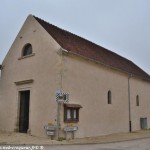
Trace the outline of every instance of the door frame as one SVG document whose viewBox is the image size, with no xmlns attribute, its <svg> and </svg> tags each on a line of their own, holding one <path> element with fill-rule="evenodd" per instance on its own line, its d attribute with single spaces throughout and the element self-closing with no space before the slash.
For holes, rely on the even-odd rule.
<svg viewBox="0 0 150 150">
<path fill-rule="evenodd" d="M 29 106 L 30 102 L 30 90 L 25 90 L 27 91 L 21 91 L 19 92 L 20 96 L 20 107 L 19 122 L 19 132 L 22 133 L 27 133 L 29 128 L 29 110 L 30 104 Z"/>
<path fill-rule="evenodd" d="M 29 121 L 28 125 L 29 123 L 28 127 L 29 125 L 28 129 L 30 129 L 30 122 L 31 118 L 30 120 L 31 113 L 30 115 L 31 109 L 31 94 L 32 92 L 31 87 L 26 87 L 28 88 L 18 88 L 17 91 L 16 96 L 17 94 L 17 107 L 16 105 L 17 109 L 16 118 L 15 127 L 14 131 L 17 132 L 19 132 L 19 128 L 20 114 L 20 92 L 25 91 L 30 91 L 29 107 Z"/>
</svg>

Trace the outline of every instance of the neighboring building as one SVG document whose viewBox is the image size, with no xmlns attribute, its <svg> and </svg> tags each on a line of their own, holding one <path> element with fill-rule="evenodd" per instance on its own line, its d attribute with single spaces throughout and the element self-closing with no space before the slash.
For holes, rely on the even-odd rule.
<svg viewBox="0 0 150 150">
<path fill-rule="evenodd" d="M 74 126 L 78 126 L 78 130 L 74 132 L 75 139 L 76 138 L 95 136 L 114 133 L 134 131 L 137 130 L 150 128 L 150 76 L 132 62 L 108 50 L 78 36 L 50 24 L 34 16 L 30 15 L 25 22 L 22 28 L 16 38 L 3 62 L 0 66 L 1 71 L 0 88 L 0 130 L 14 131 L 19 132 L 29 132 L 33 135 L 42 136 L 47 136 L 45 131 L 44 126 L 51 122 L 55 125 L 57 124 L 57 111 L 56 92 L 60 90 L 65 93 L 69 93 L 69 103 L 65 104 L 60 104 L 60 110 L 59 114 L 60 118 L 60 137 L 65 136 L 64 127 L 71 124 Z"/>
</svg>

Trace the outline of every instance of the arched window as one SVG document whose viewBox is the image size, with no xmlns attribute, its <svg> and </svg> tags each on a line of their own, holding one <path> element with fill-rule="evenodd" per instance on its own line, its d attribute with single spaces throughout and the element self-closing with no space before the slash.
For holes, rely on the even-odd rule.
<svg viewBox="0 0 150 150">
<path fill-rule="evenodd" d="M 112 102 L 112 95 L 110 89 L 108 92 L 108 104 L 111 104 Z"/>
<path fill-rule="evenodd" d="M 139 106 L 139 95 L 137 95 L 136 98 L 136 106 Z"/>
<path fill-rule="evenodd" d="M 28 44 L 25 45 L 22 52 L 22 56 L 27 56 L 32 54 L 32 45 L 28 43 Z"/>
</svg>

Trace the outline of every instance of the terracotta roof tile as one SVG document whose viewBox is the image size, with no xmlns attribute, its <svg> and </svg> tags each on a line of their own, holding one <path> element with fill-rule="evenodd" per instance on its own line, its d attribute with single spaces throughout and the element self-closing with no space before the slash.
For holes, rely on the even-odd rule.
<svg viewBox="0 0 150 150">
<path fill-rule="evenodd" d="M 100 63 L 103 63 L 104 65 L 112 67 L 121 71 L 123 71 L 138 77 L 145 79 L 150 80 L 150 76 L 140 68 L 132 62 L 129 60 L 123 57 L 122 57 L 115 53 L 89 41 L 74 34 L 59 28 L 41 19 L 34 16 L 34 17 L 53 38 L 59 43 L 61 47 L 71 52 L 85 57 L 93 60 Z"/>
</svg>

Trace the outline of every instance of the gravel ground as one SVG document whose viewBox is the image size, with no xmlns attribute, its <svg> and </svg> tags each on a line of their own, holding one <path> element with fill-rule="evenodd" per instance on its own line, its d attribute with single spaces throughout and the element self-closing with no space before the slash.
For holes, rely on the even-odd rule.
<svg viewBox="0 0 150 150">
<path fill-rule="evenodd" d="M 125 141 L 139 139 L 146 138 L 150 137 L 150 130 L 143 130 L 145 131 L 140 131 L 129 133 L 121 133 L 108 135 L 95 137 L 89 137 L 85 138 L 77 139 L 66 141 L 60 141 L 52 140 L 49 138 L 43 138 L 39 137 L 31 136 L 27 134 L 18 133 L 14 132 L 4 132 L 0 131 L 0 145 L 14 145 L 18 144 L 25 145 L 53 145 L 70 144 L 88 144 L 105 143 L 110 143 L 114 142 Z"/>
</svg>

